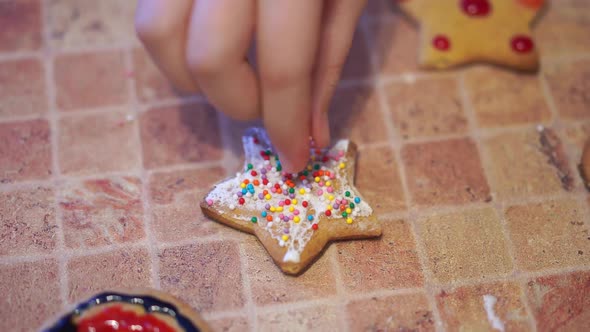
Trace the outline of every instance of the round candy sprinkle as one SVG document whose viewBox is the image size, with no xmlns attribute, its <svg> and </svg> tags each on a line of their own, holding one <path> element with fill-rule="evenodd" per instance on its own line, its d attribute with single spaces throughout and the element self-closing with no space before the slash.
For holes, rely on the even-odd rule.
<svg viewBox="0 0 590 332">
<path fill-rule="evenodd" d="M 265 218 L 267 218 L 267 222 L 268 220 L 269 222 L 273 220 L 273 217 L 270 215 L 269 215 Z"/>
<path fill-rule="evenodd" d="M 312 227 L 313 230 L 317 230 L 318 229 L 318 225 L 317 224 L 313 224 Z"/>
<path fill-rule="evenodd" d="M 303 201 L 302 204 L 302 206 L 307 208 L 308 206 L 308 202 L 307 201 Z"/>
<path fill-rule="evenodd" d="M 258 196 L 259 199 L 263 199 L 264 197 L 265 196 L 261 193 L 259 193 Z"/>
<path fill-rule="evenodd" d="M 241 195 L 244 195 L 248 192 L 247 189 L 243 188 L 245 189 L 242 189 L 241 193 L 243 194 Z"/>
<path fill-rule="evenodd" d="M 270 200 L 271 199 L 271 195 L 270 194 L 266 194 L 265 197 L 266 200 Z"/>
<path fill-rule="evenodd" d="M 275 212 L 276 210 L 277 209 L 273 206 L 270 207 L 270 212 Z"/>
<path fill-rule="evenodd" d="M 294 211 L 294 207 L 292 206 L 289 207 L 289 212 L 293 212 Z"/>
<path fill-rule="evenodd" d="M 295 209 L 293 212 L 294 215 L 299 215 L 300 211 L 299 213 L 299 210 Z"/>
<path fill-rule="evenodd" d="M 241 183 L 240 186 L 242 188 L 246 188 L 246 184 L 245 183 Z"/>
<path fill-rule="evenodd" d="M 243 205 L 245 203 L 245 199 L 242 197 L 240 197 L 238 201 L 240 205 Z"/>
<path fill-rule="evenodd" d="M 345 194 L 346 197 L 350 197 L 351 195 L 350 191 L 346 191 Z"/>
<path fill-rule="evenodd" d="M 286 205 L 290 205 L 291 203 L 292 202 L 288 199 L 285 199 L 284 204 Z"/>
<path fill-rule="evenodd" d="M 214 202 L 213 201 L 212 199 L 207 199 L 207 204 L 210 206 L 212 206 Z"/>
<path fill-rule="evenodd" d="M 308 215 L 307 217 L 308 221 L 312 221 L 314 219 L 313 215 Z"/>
<path fill-rule="evenodd" d="M 330 210 L 326 210 L 325 213 L 325 215 L 329 217 L 330 215 L 331 217 L 331 211 Z"/>
<path fill-rule="evenodd" d="M 250 163 L 247 164 L 247 169 L 249 170 L 253 169 L 253 165 Z"/>
<path fill-rule="evenodd" d="M 342 217 L 346 218 L 348 215 L 348 213 L 347 212 L 343 212 L 342 215 Z"/>
<path fill-rule="evenodd" d="M 346 224 L 352 224 L 353 222 L 352 218 L 347 218 L 346 222 L 348 223 Z"/>
<path fill-rule="evenodd" d="M 291 194 L 295 192 L 294 188 L 289 188 L 289 193 L 291 193 Z"/>
<path fill-rule="evenodd" d="M 279 212 L 282 212 L 284 208 L 281 206 L 280 206 L 275 209 Z"/>
<path fill-rule="evenodd" d="M 282 238 L 283 241 L 288 241 L 289 237 L 288 235 L 283 235 Z"/>
<path fill-rule="evenodd" d="M 266 203 L 268 204 L 265 204 L 265 209 L 268 210 L 271 208 L 270 204 Z"/>
<path fill-rule="evenodd" d="M 251 222 L 253 223 L 257 223 L 257 216 L 256 218 L 255 216 L 251 218 Z"/>
<path fill-rule="evenodd" d="M 262 217 L 266 217 L 267 216 L 267 212 L 266 211 L 262 211 L 261 215 Z"/>
<path fill-rule="evenodd" d="M 354 200 L 355 203 L 358 204 L 362 201 L 361 200 L 360 197 L 355 197 Z"/>
<path fill-rule="evenodd" d="M 353 209 L 355 208 L 355 204 L 351 202 L 349 205 L 350 208 Z"/>
<path fill-rule="evenodd" d="M 301 188 L 299 191 L 299 193 L 303 195 L 304 193 L 305 195 L 305 189 Z"/>
<path fill-rule="evenodd" d="M 332 210 L 333 207 L 330 205 L 328 205 L 327 208 L 327 210 Z"/>
<path fill-rule="evenodd" d="M 339 166 L 340 169 L 344 169 L 346 166 L 346 164 L 344 163 L 340 163 Z"/>
<path fill-rule="evenodd" d="M 300 217 L 299 216 L 295 216 L 293 219 L 293 220 L 295 223 L 299 223 L 300 221 Z"/>
<path fill-rule="evenodd" d="M 298 201 L 296 200 L 298 199 L 292 199 L 291 202 L 291 204 L 296 205 Z"/>
</svg>

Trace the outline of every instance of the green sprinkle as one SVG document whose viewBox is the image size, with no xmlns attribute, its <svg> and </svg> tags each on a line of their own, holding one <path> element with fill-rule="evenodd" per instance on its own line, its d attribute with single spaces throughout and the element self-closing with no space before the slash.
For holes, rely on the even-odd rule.
<svg viewBox="0 0 590 332">
<path fill-rule="evenodd" d="M 320 169 L 320 165 L 318 164 L 317 163 L 314 167 L 315 170 L 319 170 Z"/>
<path fill-rule="evenodd" d="M 355 208 L 355 204 L 354 203 L 350 203 L 349 206 L 352 210 L 353 209 Z"/>
<path fill-rule="evenodd" d="M 249 170 L 253 169 L 253 165 L 250 163 L 248 164 L 247 165 L 247 169 Z"/>
<path fill-rule="evenodd" d="M 342 215 L 342 217 L 346 218 L 348 215 L 346 212 L 343 212 Z"/>
<path fill-rule="evenodd" d="M 257 223 L 257 217 L 252 217 L 251 220 L 252 223 Z"/>
<path fill-rule="evenodd" d="M 289 188 L 289 193 L 293 194 L 295 192 L 294 188 Z"/>
<path fill-rule="evenodd" d="M 348 191 L 346 191 L 345 194 L 346 197 L 350 197 L 351 193 Z"/>
<path fill-rule="evenodd" d="M 265 153 L 267 156 L 271 155 L 271 151 L 270 150 L 266 150 Z"/>
<path fill-rule="evenodd" d="M 308 174 L 309 174 L 307 170 L 304 170 L 303 173 L 303 175 L 308 176 Z"/>
<path fill-rule="evenodd" d="M 277 171 L 281 171 L 282 170 L 282 166 L 280 165 L 279 164 L 276 168 Z"/>
</svg>

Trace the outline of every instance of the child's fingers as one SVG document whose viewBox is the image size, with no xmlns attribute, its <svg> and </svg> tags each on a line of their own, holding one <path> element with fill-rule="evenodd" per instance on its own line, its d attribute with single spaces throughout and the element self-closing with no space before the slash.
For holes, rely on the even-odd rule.
<svg viewBox="0 0 590 332">
<path fill-rule="evenodd" d="M 187 24 L 189 20 L 193 0 L 140 0 L 137 7 L 135 18 L 135 25 L 138 36 L 160 69 L 176 88 L 188 92 L 195 92 L 198 88 L 197 84 L 190 76 L 185 58 Z"/>
<path fill-rule="evenodd" d="M 246 57 L 247 52 L 253 35 L 256 13 L 255 0 L 198 0 L 193 7 L 191 19 L 189 26 L 187 49 L 186 54 L 189 68 L 197 81 L 199 86 L 212 104 L 225 113 L 234 118 L 242 120 L 253 119 L 261 116 L 258 101 L 258 86 L 255 74 Z"/>
<path fill-rule="evenodd" d="M 332 98 L 352 43 L 358 20 L 366 3 L 366 0 L 326 0 L 322 20 L 322 31 L 321 40 L 316 62 L 313 87 L 312 116 L 312 136 L 319 147 L 326 147 L 330 142 L 330 131 L 328 117 L 329 104 Z"/>
<path fill-rule="evenodd" d="M 310 0 L 289 1 L 285 0 L 258 0 L 257 39 L 258 63 L 260 73 L 263 117 L 265 125 L 274 144 L 278 149 L 285 171 L 296 172 L 302 170 L 306 164 L 309 156 L 309 147 L 311 104 L 311 76 L 319 39 L 322 1 Z"/>
</svg>

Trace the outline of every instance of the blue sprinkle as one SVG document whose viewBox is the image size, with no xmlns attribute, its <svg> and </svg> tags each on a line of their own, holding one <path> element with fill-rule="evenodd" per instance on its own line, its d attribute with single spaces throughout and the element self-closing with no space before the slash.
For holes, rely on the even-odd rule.
<svg viewBox="0 0 590 332">
<path fill-rule="evenodd" d="M 267 212 L 266 211 L 262 211 L 261 215 L 262 217 L 266 217 L 267 216 Z"/>
<path fill-rule="evenodd" d="M 358 204 L 362 201 L 361 200 L 360 197 L 355 197 L 354 200 L 355 203 Z"/>
<path fill-rule="evenodd" d="M 252 185 L 251 183 L 247 185 L 248 190 L 249 189 L 253 189 L 254 188 L 253 183 Z"/>
<path fill-rule="evenodd" d="M 308 215 L 307 218 L 310 222 L 311 221 L 314 219 L 313 216 L 314 215 Z"/>
<path fill-rule="evenodd" d="M 242 194 L 246 194 L 247 193 L 247 189 L 243 188 L 242 190 Z"/>
</svg>

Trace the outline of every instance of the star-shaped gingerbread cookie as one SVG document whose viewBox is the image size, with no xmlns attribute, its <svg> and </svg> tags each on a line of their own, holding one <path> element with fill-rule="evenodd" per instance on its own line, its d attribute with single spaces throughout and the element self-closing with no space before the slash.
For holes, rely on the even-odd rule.
<svg viewBox="0 0 590 332">
<path fill-rule="evenodd" d="M 433 69 L 441 69 L 474 62 L 486 62 L 528 71 L 538 70 L 539 64 L 539 56 L 532 37 L 530 28 L 531 24 L 543 5 L 544 0 L 398 0 L 400 8 L 419 22 L 421 33 L 421 44 L 419 54 L 419 61 L 422 67 Z"/>
<path fill-rule="evenodd" d="M 285 173 L 265 131 L 256 127 L 248 130 L 243 139 L 246 160 L 243 172 L 216 185 L 201 202 L 201 207 L 205 215 L 221 223 L 256 236 L 282 271 L 288 274 L 299 274 L 314 261 L 331 240 L 358 239 L 381 236 L 381 227 L 369 205 L 353 185 L 355 169 L 356 146 L 348 140 L 341 140 L 329 150 L 312 149 L 310 161 L 306 169 L 298 174 Z"/>
</svg>

